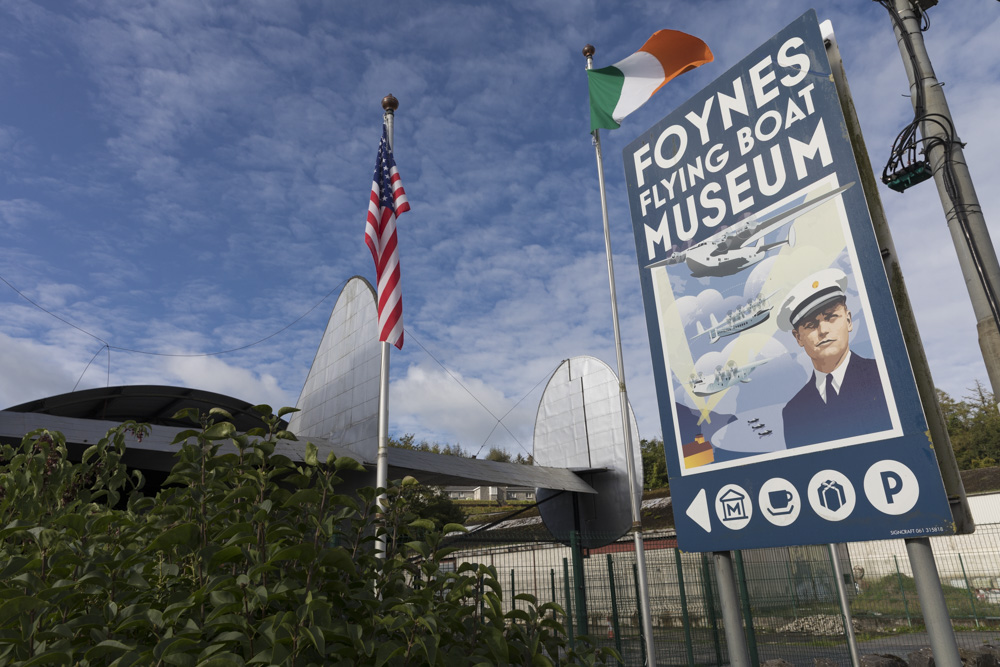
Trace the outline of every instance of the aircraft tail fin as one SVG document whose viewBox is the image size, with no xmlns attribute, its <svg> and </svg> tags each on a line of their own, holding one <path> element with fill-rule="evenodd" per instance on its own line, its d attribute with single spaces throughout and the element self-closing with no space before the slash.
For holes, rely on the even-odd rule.
<svg viewBox="0 0 1000 667">
<path fill-rule="evenodd" d="M 697 335 L 700 336 L 704 334 L 705 330 L 700 321 L 696 321 L 696 325 Z"/>
<path fill-rule="evenodd" d="M 288 429 L 302 438 L 313 437 L 328 439 L 332 445 L 345 447 L 359 456 L 360 460 L 371 462 L 377 460 L 378 437 L 378 395 L 379 353 L 376 294 L 370 282 L 356 275 L 347 282 L 337 299 L 296 406 L 299 410 L 290 416 Z M 345 387 L 346 391 L 338 390 L 332 399 L 333 387 Z"/>
<path fill-rule="evenodd" d="M 714 315 L 715 314 L 710 314 L 710 322 L 712 326 L 712 327 L 716 327 L 720 324 L 719 323 L 717 319 Z"/>
</svg>

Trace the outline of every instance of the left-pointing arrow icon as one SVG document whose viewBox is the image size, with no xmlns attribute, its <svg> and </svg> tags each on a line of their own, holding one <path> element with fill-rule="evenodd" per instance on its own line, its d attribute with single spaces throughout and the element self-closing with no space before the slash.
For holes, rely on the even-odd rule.
<svg viewBox="0 0 1000 667">
<path fill-rule="evenodd" d="M 711 523 L 706 491 L 705 489 L 701 489 L 685 512 L 685 514 L 707 532 L 711 533 Z"/>
</svg>

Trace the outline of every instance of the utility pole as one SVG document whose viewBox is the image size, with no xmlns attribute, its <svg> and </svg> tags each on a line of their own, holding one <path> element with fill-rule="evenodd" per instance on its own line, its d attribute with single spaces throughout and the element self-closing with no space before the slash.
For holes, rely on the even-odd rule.
<svg viewBox="0 0 1000 667">
<path fill-rule="evenodd" d="M 1000 306 L 997 301 L 1000 290 L 1000 267 L 962 150 L 962 144 L 953 123 L 942 86 L 937 80 L 923 40 L 921 25 L 924 10 L 936 4 L 937 0 L 875 0 L 889 10 L 904 66 L 908 77 L 915 114 L 914 122 L 919 124 L 922 148 L 935 181 L 976 317 L 979 341 L 994 396 L 1000 396 Z"/>
</svg>

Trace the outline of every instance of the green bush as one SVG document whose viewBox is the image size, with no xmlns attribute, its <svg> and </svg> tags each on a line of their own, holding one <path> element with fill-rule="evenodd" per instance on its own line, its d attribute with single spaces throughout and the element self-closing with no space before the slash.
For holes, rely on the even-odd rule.
<svg viewBox="0 0 1000 667">
<path fill-rule="evenodd" d="M 617 656 L 578 639 L 575 652 L 568 648 L 559 607 L 519 595 L 524 604 L 504 614 L 495 570 L 466 563 L 455 572 L 442 572 L 438 564 L 450 552 L 440 547 L 442 534 L 462 528 L 451 524 L 440 530 L 412 513 L 407 497 L 419 487 L 406 481 L 389 485 L 383 522 L 377 522 L 377 490 L 369 488 L 350 496 L 336 493 L 343 472 L 360 468 L 356 461 L 344 458 L 319 462 L 315 445 L 306 444 L 303 464 L 274 453 L 276 439 L 294 437 L 277 429 L 280 422 L 268 406 L 257 406 L 264 427 L 238 434 L 225 411 L 182 411 L 202 426 L 178 435 L 178 461 L 157 497 L 142 496 L 142 476 L 122 465 L 127 437 L 142 437 L 149 429 L 134 423 L 123 424 L 85 452 L 81 463 L 70 463 L 62 434 L 41 430 L 28 434 L 19 447 L 3 446 L 0 477 L 0 665 L 358 665 L 494 665 L 603 664 Z M 377 558 L 373 547 L 377 533 L 386 539 L 385 558 Z"/>
</svg>

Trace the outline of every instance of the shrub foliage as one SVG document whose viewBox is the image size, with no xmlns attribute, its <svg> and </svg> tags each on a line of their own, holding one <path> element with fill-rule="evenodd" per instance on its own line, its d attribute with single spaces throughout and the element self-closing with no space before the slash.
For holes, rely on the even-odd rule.
<svg viewBox="0 0 1000 667">
<path fill-rule="evenodd" d="M 377 521 L 377 490 L 368 488 L 349 496 L 336 492 L 343 472 L 360 468 L 356 461 L 346 458 L 319 460 L 316 447 L 307 443 L 302 464 L 275 453 L 275 441 L 294 437 L 278 430 L 284 408 L 276 416 L 268 406 L 257 406 L 264 426 L 247 433 L 237 433 L 228 414 L 218 409 L 204 415 L 182 410 L 201 427 L 178 434 L 178 460 L 162 490 L 154 498 L 142 495 L 142 476 L 122 465 L 127 440 L 148 434 L 148 427 L 126 422 L 84 452 L 82 463 L 71 463 L 62 434 L 41 430 L 27 434 L 19 447 L 3 446 L 0 487 L 0 665 L 200 665 L 494 665 L 599 664 L 616 656 L 577 639 L 575 652 L 568 647 L 559 608 L 520 594 L 518 608 L 504 613 L 496 571 L 483 565 L 464 564 L 453 572 L 442 572 L 442 534 L 463 528 L 447 525 L 442 532 L 413 512 L 407 497 L 419 487 L 406 481 L 390 485 L 383 521 Z M 377 531 L 385 537 L 386 557 L 377 559 L 373 546 Z"/>
</svg>

